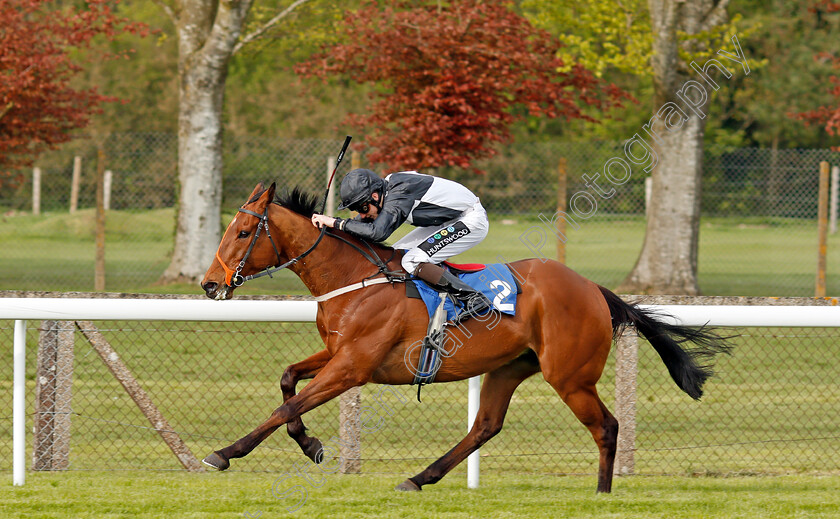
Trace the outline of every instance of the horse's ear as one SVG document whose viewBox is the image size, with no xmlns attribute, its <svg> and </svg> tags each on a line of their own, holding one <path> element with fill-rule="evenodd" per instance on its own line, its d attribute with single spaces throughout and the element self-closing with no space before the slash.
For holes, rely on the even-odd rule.
<svg viewBox="0 0 840 519">
<path fill-rule="evenodd" d="M 265 189 L 264 186 L 263 182 L 259 182 L 254 189 L 251 194 L 248 198 L 248 200 L 252 200 L 254 198 Z"/>
<path fill-rule="evenodd" d="M 272 182 L 267 191 L 268 203 L 271 203 L 274 199 L 274 197 L 276 189 L 276 183 Z"/>
</svg>

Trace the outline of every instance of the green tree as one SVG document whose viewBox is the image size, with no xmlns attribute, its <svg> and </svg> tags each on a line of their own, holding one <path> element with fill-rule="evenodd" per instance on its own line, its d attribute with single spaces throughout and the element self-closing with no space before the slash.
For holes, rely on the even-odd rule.
<svg viewBox="0 0 840 519">
<path fill-rule="evenodd" d="M 0 84 L 0 166 L 16 166 L 28 164 L 40 153 L 70 139 L 72 130 L 86 127 L 90 121 L 91 114 L 99 110 L 102 103 L 116 101 L 115 97 L 101 94 L 95 87 L 77 88 L 71 82 L 83 69 L 84 60 L 73 54 L 75 50 L 89 47 L 93 39 L 99 36 L 112 40 L 126 33 L 138 33 L 146 31 L 142 24 L 133 23 L 114 14 L 110 3 L 104 0 L 86 0 L 83 4 L 64 8 L 43 0 L 0 0 L 0 74 L 4 80 Z M 112 58 L 113 55 L 98 56 L 98 60 Z"/>
<path fill-rule="evenodd" d="M 155 0 L 175 25 L 178 44 L 178 74 L 179 96 L 178 125 L 178 169 L 180 189 L 173 260 L 162 275 L 161 282 L 198 282 L 212 259 L 220 238 L 220 219 L 222 184 L 222 143 L 224 95 L 230 59 L 247 45 L 267 35 L 307 0 L 295 0 L 243 34 L 252 5 L 252 0 L 229 2 L 213 0 Z"/>
<path fill-rule="evenodd" d="M 732 28 L 727 11 L 729 0 L 648 0 L 646 15 L 641 1 L 615 0 L 591 0 L 579 6 L 579 12 L 550 11 L 548 18 L 577 31 L 575 35 L 566 37 L 564 41 L 574 49 L 591 50 L 589 60 L 603 59 L 605 69 L 631 71 L 651 79 L 653 87 L 652 112 L 644 115 L 645 123 L 638 127 L 631 141 L 648 149 L 648 163 L 642 164 L 632 160 L 631 152 L 625 153 L 637 172 L 650 172 L 653 180 L 651 202 L 643 246 L 636 264 L 619 289 L 639 293 L 662 293 L 695 294 L 699 291 L 697 283 L 697 248 L 699 232 L 700 189 L 705 129 L 711 98 L 711 91 L 694 89 L 690 96 L 684 88 L 693 73 L 690 62 L 705 63 L 724 42 L 723 35 Z M 603 172 L 590 174 L 590 184 L 601 197 L 613 196 L 614 191 L 596 187 L 614 180 L 609 170 L 610 161 Z M 676 109 L 661 119 L 665 107 Z M 692 111 L 687 114 L 679 107 L 689 105 Z M 535 8 L 541 4 L 532 1 L 528 6 Z M 677 125 L 671 118 L 677 113 Z"/>
<path fill-rule="evenodd" d="M 461 0 L 450 4 L 433 3 L 395 2 L 382 9 L 376 2 L 369 2 L 356 12 L 347 14 L 347 40 L 327 48 L 296 68 L 303 75 L 325 78 L 336 75 L 354 82 L 376 86 L 375 101 L 367 113 L 353 115 L 347 122 L 366 131 L 365 142 L 374 149 L 368 158 L 395 168 L 432 168 L 445 165 L 469 168 L 474 159 L 494 155 L 493 144 L 510 140 L 509 126 L 526 111 L 532 116 L 566 119 L 595 119 L 591 114 L 618 105 L 626 95 L 613 85 L 600 80 L 579 63 L 568 65 L 557 56 L 558 42 L 544 31 L 537 30 L 524 18 L 511 9 L 508 2 Z"/>
<path fill-rule="evenodd" d="M 794 116 L 808 123 L 821 125 L 830 136 L 840 136 L 840 75 L 830 77 L 831 87 L 827 89 L 833 98 L 832 102 L 828 102 L 816 108 L 794 114 Z M 840 53 L 834 48 L 818 53 L 814 57 L 819 61 L 830 64 L 835 70 L 840 71 Z M 840 2 L 833 0 L 823 0 L 810 10 L 818 15 L 836 13 L 840 13 Z M 836 24 L 832 36 L 836 37 Z M 835 146 L 835 149 L 840 150 L 840 146 Z M 834 22 L 838 21 L 836 16 Z"/>
</svg>

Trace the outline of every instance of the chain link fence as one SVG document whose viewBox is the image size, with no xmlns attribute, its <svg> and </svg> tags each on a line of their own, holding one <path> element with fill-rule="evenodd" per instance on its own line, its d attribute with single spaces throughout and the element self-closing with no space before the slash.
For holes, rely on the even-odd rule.
<svg viewBox="0 0 840 519">
<path fill-rule="evenodd" d="M 29 439 L 27 466 L 34 470 L 182 470 L 182 464 L 161 436 L 174 434 L 198 459 L 238 439 L 266 419 L 282 401 L 279 384 L 284 367 L 323 349 L 312 323 L 248 323 L 130 322 L 63 323 L 31 321 L 27 334 L 27 403 Z M 836 366 L 840 364 L 840 328 L 747 328 L 724 330 L 736 334 L 734 355 L 719 359 L 716 376 L 707 383 L 704 399 L 695 403 L 674 385 L 652 347 L 640 340 L 637 381 L 635 473 L 690 475 L 807 473 L 839 473 L 840 436 L 835 425 L 840 412 L 840 387 L 836 382 Z M 364 386 L 361 393 L 362 427 L 360 437 L 361 472 L 413 476 L 454 446 L 466 433 L 467 381 L 426 386 L 418 403 L 415 386 Z M 514 394 L 503 431 L 481 449 L 481 471 L 485 473 L 597 474 L 598 452 L 589 434 L 539 374 L 526 381 Z M 310 464 L 282 428 L 244 459 L 234 460 L 231 470 L 295 474 Z M 101 333 L 159 413 L 155 426 L 111 373 L 89 338 L 91 332 Z M 11 471 L 11 369 L 0 374 L 0 410 L 0 471 Z M 335 447 L 339 433 L 338 403 L 334 400 L 303 416 L 310 434 Z M 607 407 L 615 411 L 615 355 L 611 355 L 598 388 Z M 0 343 L 12 344 L 11 322 L 0 323 Z M 0 350 L 3 365 L 11 366 L 11 348 Z M 453 472 L 463 475 L 467 464 L 462 464 Z"/>
<path fill-rule="evenodd" d="M 106 228 L 106 290 L 144 292 L 153 286 L 168 265 L 173 248 L 175 211 L 178 191 L 175 134 L 114 134 L 100 140 L 78 139 L 40 159 L 40 215 L 33 216 L 33 172 L 16 172 L 0 177 L 0 207 L 3 223 L 0 230 L 0 289 L 35 290 L 89 290 L 93 289 L 95 242 L 94 238 L 97 149 L 104 151 L 104 167 L 112 176 Z M 840 153 L 824 150 L 711 148 L 705 151 L 699 267 L 700 289 L 706 295 L 813 296 L 817 249 L 817 202 L 819 162 L 840 166 Z M 538 215 L 555 213 L 562 169 L 565 173 L 567 197 L 586 188 L 581 176 L 600 172 L 610 158 L 624 155 L 622 142 L 534 142 L 505 145 L 496 157 L 477 163 L 484 175 L 442 167 L 435 173 L 464 183 L 480 196 L 491 217 L 491 235 L 463 261 L 493 262 L 535 256 L 518 238 L 539 221 Z M 632 269 L 643 243 L 645 223 L 645 177 L 635 172 L 610 198 L 599 200 L 597 214 L 568 233 L 566 262 L 574 269 L 604 286 L 616 287 Z M 258 137 L 225 140 L 223 183 L 223 226 L 259 181 L 278 181 L 281 187 L 299 185 L 311 193 L 323 193 L 329 161 L 342 144 L 337 140 L 272 140 Z M 834 234 L 829 241 L 828 293 L 840 294 L 840 243 Z M 82 158 L 75 214 L 70 216 L 74 157 Z M 282 277 L 280 285 L 265 284 L 265 290 L 304 291 L 303 285 Z M 350 159 L 339 170 L 339 178 L 350 169 Z M 370 167 L 361 155 L 358 164 Z"/>
</svg>

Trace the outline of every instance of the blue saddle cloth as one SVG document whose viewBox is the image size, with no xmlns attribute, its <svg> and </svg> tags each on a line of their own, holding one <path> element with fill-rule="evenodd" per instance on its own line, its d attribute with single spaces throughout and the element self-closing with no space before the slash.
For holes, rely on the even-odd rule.
<svg viewBox="0 0 840 519">
<path fill-rule="evenodd" d="M 480 291 L 492 302 L 495 309 L 504 314 L 515 315 L 518 286 L 507 265 L 503 264 L 488 264 L 485 269 L 475 272 L 459 273 L 459 278 L 475 289 Z M 430 319 L 437 308 L 439 301 L 438 292 L 419 279 L 412 278 L 422 299 L 426 305 Z M 464 309 L 460 302 L 457 309 L 453 303 L 451 298 L 447 298 L 444 307 L 447 313 L 447 321 L 454 319 L 458 313 Z"/>
</svg>

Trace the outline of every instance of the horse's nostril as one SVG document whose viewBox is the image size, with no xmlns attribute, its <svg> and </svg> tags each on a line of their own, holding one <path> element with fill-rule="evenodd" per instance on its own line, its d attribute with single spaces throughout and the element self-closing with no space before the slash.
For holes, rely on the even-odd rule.
<svg viewBox="0 0 840 519">
<path fill-rule="evenodd" d="M 202 287 L 205 291 L 208 296 L 212 294 L 215 290 L 217 286 L 217 283 L 213 282 L 209 282 L 201 285 Z"/>
</svg>

